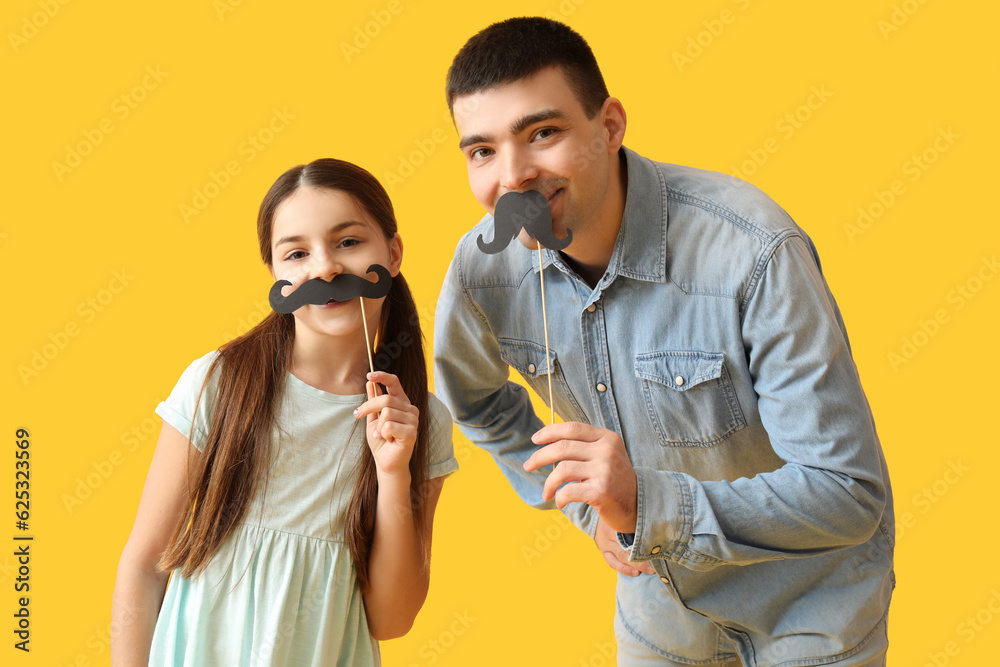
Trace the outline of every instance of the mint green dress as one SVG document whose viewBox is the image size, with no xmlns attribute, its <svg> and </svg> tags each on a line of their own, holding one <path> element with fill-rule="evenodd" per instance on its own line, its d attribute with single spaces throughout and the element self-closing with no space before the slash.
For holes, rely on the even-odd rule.
<svg viewBox="0 0 1000 667">
<path fill-rule="evenodd" d="M 353 484 L 353 466 L 365 444 L 363 427 L 351 414 L 365 399 L 364 395 L 336 396 L 312 387 L 288 373 L 275 430 L 275 453 L 262 503 L 260 492 L 252 502 L 242 525 L 232 533 L 201 575 L 189 580 L 175 571 L 170 578 L 154 632 L 149 664 L 160 666 L 283 666 L 308 667 L 380 665 L 378 644 L 369 634 L 362 598 L 349 548 L 343 540 L 343 523 Z M 213 402 L 217 372 L 207 386 L 197 412 L 194 405 L 215 351 L 190 364 L 165 402 L 159 403 L 156 413 L 191 440 L 200 451 L 204 446 L 210 421 L 204 407 Z M 429 479 L 457 471 L 451 440 L 452 426 L 449 412 L 437 398 L 430 396 Z"/>
</svg>

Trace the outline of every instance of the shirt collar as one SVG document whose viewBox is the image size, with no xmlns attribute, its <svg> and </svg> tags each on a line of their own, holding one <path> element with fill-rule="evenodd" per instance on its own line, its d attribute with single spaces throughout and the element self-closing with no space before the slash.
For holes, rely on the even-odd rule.
<svg viewBox="0 0 1000 667">
<path fill-rule="evenodd" d="M 623 146 L 621 150 L 625 156 L 628 179 L 625 207 L 621 225 L 605 277 L 601 282 L 609 283 L 618 275 L 640 280 L 662 283 L 666 281 L 667 225 L 668 220 L 666 184 L 662 174 L 652 161 Z M 562 271 L 569 272 L 569 268 L 555 250 L 543 249 L 543 265 L 556 264 Z M 533 269 L 536 274 L 540 268 L 535 260 Z"/>
</svg>

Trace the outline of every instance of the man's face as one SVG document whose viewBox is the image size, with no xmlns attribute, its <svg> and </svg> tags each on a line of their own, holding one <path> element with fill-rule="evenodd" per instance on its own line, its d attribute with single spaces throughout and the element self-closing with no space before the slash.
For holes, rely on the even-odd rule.
<svg viewBox="0 0 1000 667">
<path fill-rule="evenodd" d="M 548 198 L 556 236 L 563 237 L 567 228 L 573 229 L 574 240 L 569 249 L 571 253 L 580 234 L 599 225 L 609 214 L 608 198 L 610 165 L 615 163 L 622 136 L 607 125 L 607 104 L 590 120 L 566 81 L 561 69 L 550 66 L 527 78 L 457 98 L 454 104 L 454 113 L 462 150 L 466 158 L 470 185 L 475 197 L 492 216 L 499 197 L 510 191 L 537 190 Z M 534 244 L 522 229 L 521 242 L 532 249 Z"/>
</svg>

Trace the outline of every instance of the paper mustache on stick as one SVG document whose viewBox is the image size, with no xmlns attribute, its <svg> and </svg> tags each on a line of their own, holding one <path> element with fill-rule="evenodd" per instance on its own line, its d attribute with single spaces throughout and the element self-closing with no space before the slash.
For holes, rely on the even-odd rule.
<svg viewBox="0 0 1000 667">
<path fill-rule="evenodd" d="M 538 243 L 537 247 L 544 333 L 550 415 L 550 424 L 554 424 L 555 417 L 552 381 L 553 371 L 550 360 L 549 338 L 546 309 L 542 246 L 554 250 L 562 250 L 572 242 L 572 231 L 568 229 L 564 238 L 560 239 L 556 237 L 552 229 L 552 218 L 547 198 L 541 192 L 531 190 L 523 192 L 509 192 L 500 197 L 495 208 L 493 240 L 487 244 L 481 234 L 477 240 L 477 244 L 482 253 L 495 254 L 505 249 L 523 227 Z"/>
<path fill-rule="evenodd" d="M 538 191 L 530 190 L 523 192 L 508 192 L 498 200 L 494 214 L 494 233 L 492 242 L 485 243 L 482 235 L 478 236 L 477 243 L 480 250 L 487 254 L 496 254 L 505 249 L 523 227 L 529 235 L 545 247 L 554 250 L 562 250 L 572 242 L 572 231 L 567 229 L 566 237 L 558 239 L 553 232 L 551 212 L 546 197 Z"/>
<path fill-rule="evenodd" d="M 370 282 L 363 277 L 351 274 L 339 274 L 329 281 L 318 278 L 308 280 L 287 296 L 282 295 L 282 289 L 292 283 L 286 280 L 280 280 L 274 283 L 269 293 L 269 303 L 274 311 L 288 315 L 304 305 L 323 305 L 332 300 L 340 302 L 347 301 L 357 297 L 376 299 L 387 295 L 391 287 L 392 277 L 388 269 L 380 265 L 374 264 L 368 268 L 367 273 L 376 273 L 379 279 L 375 282 Z"/>
</svg>

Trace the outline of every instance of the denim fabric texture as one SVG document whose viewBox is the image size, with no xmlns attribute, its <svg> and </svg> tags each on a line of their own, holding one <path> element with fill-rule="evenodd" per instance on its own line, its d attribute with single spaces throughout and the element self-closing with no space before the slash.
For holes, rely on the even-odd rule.
<svg viewBox="0 0 1000 667">
<path fill-rule="evenodd" d="M 555 506 L 540 499 L 547 468 L 526 474 L 521 465 L 536 448 L 529 437 L 542 426 L 524 389 L 508 380 L 513 367 L 544 400 L 548 398 L 547 375 L 552 372 L 555 409 L 562 419 L 595 425 L 621 434 L 638 478 L 636 534 L 618 536 L 635 561 L 650 561 L 658 575 L 618 576 L 616 631 L 619 644 L 661 656 L 664 664 L 706 664 L 734 659 L 760 667 L 851 663 L 885 642 L 884 624 L 893 587 L 894 511 L 887 467 L 839 311 L 825 281 L 813 243 L 785 211 L 754 186 L 727 175 L 653 162 L 623 147 L 629 182 L 622 224 L 607 271 L 593 289 L 572 270 L 557 251 L 543 251 L 551 351 L 545 355 L 537 254 L 514 242 L 500 254 L 486 256 L 475 247 L 479 234 L 491 239 L 492 218 L 488 215 L 459 242 L 439 300 L 435 325 L 435 389 L 468 439 L 489 452 L 523 501 L 541 509 Z M 595 533 L 596 512 L 574 503 L 563 510 L 588 535 Z"/>
</svg>

